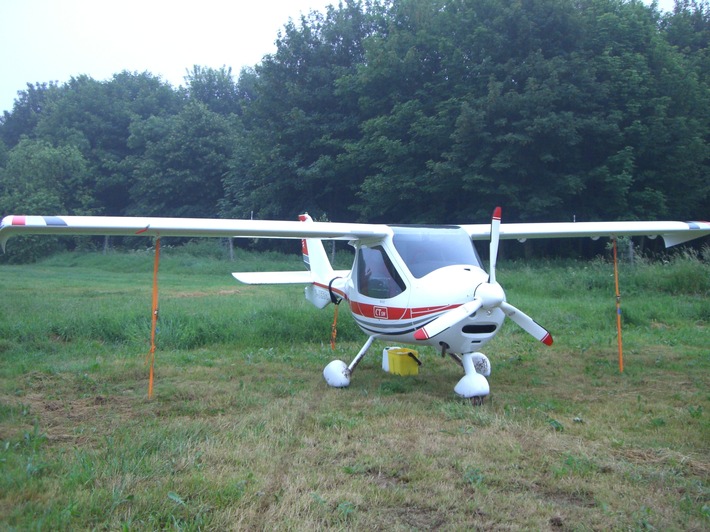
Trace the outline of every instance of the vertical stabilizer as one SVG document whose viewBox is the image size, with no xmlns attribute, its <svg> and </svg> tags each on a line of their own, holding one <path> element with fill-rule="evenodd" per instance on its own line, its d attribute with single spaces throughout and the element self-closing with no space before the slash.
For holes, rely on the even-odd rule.
<svg viewBox="0 0 710 532">
<path fill-rule="evenodd" d="M 326 284 L 334 278 L 334 273 L 321 239 L 309 238 L 307 239 L 302 239 L 302 247 L 303 259 L 306 266 L 311 272 L 313 281 Z M 312 219 L 307 213 L 298 216 L 302 222 L 311 223 Z"/>
<path fill-rule="evenodd" d="M 337 275 L 332 268 L 321 239 L 310 238 L 306 239 L 302 239 L 302 247 L 303 259 L 306 266 L 310 271 L 312 283 L 305 288 L 305 296 L 308 301 L 318 308 L 323 308 L 332 302 L 331 288 L 332 282 Z M 307 214 L 303 214 L 298 216 L 302 222 L 311 223 L 313 222 L 312 218 Z"/>
</svg>

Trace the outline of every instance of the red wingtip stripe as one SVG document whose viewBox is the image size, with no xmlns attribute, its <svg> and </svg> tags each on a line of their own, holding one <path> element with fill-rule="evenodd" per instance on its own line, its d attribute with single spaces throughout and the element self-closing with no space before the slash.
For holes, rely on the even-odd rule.
<svg viewBox="0 0 710 532">
<path fill-rule="evenodd" d="M 541 342 L 548 346 L 551 346 L 553 343 L 553 339 L 552 337 L 548 332 L 543 339 L 542 338 Z"/>
<path fill-rule="evenodd" d="M 12 223 L 12 225 L 19 225 L 23 226 L 26 225 L 26 217 L 24 216 L 13 216 Z"/>
<path fill-rule="evenodd" d="M 499 206 L 495 208 L 493 214 L 493 219 L 496 220 L 500 220 L 501 218 L 502 208 Z"/>
</svg>

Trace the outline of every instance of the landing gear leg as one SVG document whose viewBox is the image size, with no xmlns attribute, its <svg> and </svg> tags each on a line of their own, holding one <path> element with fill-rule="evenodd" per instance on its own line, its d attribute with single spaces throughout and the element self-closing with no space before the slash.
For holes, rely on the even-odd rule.
<svg viewBox="0 0 710 532">
<path fill-rule="evenodd" d="M 465 398 L 471 398 L 474 405 L 478 405 L 482 404 L 484 399 L 490 392 L 489 384 L 485 376 L 476 372 L 475 361 L 479 355 L 484 357 L 486 356 L 479 353 L 467 353 L 462 355 L 462 361 L 465 373 L 464 377 L 462 377 L 455 387 L 455 392 L 459 395 Z M 490 363 L 487 368 L 490 370 Z"/>
<path fill-rule="evenodd" d="M 325 367 L 323 374 L 326 381 L 331 387 L 341 388 L 349 386 L 352 374 L 360 362 L 367 352 L 376 336 L 370 336 L 355 358 L 348 366 L 342 361 L 338 360 L 334 360 Z"/>
<path fill-rule="evenodd" d="M 442 359 L 448 354 L 453 361 L 463 368 L 463 363 L 461 358 L 459 355 L 448 350 L 450 346 L 444 342 L 440 342 L 441 349 L 441 353 Z"/>
</svg>

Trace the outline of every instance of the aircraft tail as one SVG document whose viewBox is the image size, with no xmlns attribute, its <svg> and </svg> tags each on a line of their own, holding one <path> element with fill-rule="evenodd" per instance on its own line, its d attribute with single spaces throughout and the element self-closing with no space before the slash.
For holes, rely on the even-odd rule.
<svg viewBox="0 0 710 532">
<path fill-rule="evenodd" d="M 311 271 L 314 282 L 329 282 L 333 277 L 334 273 L 321 239 L 313 238 L 302 239 L 302 246 L 303 260 L 307 268 Z M 299 215 L 299 220 L 303 222 L 309 223 L 313 221 L 311 217 L 307 214 Z"/>
<path fill-rule="evenodd" d="M 231 275 L 241 282 L 248 284 L 287 284 L 298 283 L 307 284 L 305 291 L 305 296 L 308 301 L 318 308 L 324 308 L 329 303 L 333 302 L 333 298 L 341 298 L 343 280 L 348 275 L 350 271 L 334 271 L 331 265 L 321 239 L 315 238 L 304 238 L 302 242 L 303 259 L 308 271 L 280 272 L 235 272 Z M 313 223 L 311 217 L 307 214 L 303 214 L 298 217 L 302 222 Z"/>
<path fill-rule="evenodd" d="M 305 294 L 306 299 L 318 308 L 322 308 L 332 301 L 331 292 L 333 280 L 345 272 L 335 272 L 333 269 L 321 239 L 311 238 L 302 239 L 302 250 L 304 263 L 311 273 L 312 284 L 306 287 Z M 307 213 L 299 215 L 299 220 L 306 223 L 313 223 L 312 218 Z"/>
</svg>

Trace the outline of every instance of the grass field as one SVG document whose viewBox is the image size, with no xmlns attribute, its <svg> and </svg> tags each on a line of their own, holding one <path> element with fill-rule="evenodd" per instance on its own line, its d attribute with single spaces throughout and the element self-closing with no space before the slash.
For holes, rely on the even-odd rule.
<svg viewBox="0 0 710 532">
<path fill-rule="evenodd" d="M 418 377 L 395 377 L 380 370 L 382 343 L 376 343 L 345 391 L 327 388 L 320 371 L 333 357 L 349 361 L 365 340 L 344 308 L 340 313 L 337 353 L 328 344 L 333 307 L 319 312 L 303 300 L 301 287 L 251 287 L 237 284 L 228 273 L 238 269 L 298 268 L 298 257 L 240 255 L 234 263 L 199 252 L 166 250 L 161 265 L 155 396 L 148 401 L 146 355 L 149 349 L 152 260 L 151 253 L 62 255 L 30 266 L 0 266 L 0 530 L 152 529 L 207 530 L 243 529 L 480 530 L 710 530 L 710 263 L 692 255 L 652 264 L 621 265 L 625 371 L 620 375 L 617 363 L 613 269 L 603 260 L 586 263 L 504 264 L 498 275 L 510 300 L 552 331 L 556 344 L 546 349 L 509 322 L 485 351 L 492 361 L 491 396 L 481 408 L 457 398 L 452 390 L 462 370 L 433 351 L 420 351 L 424 364 Z"/>
</svg>

